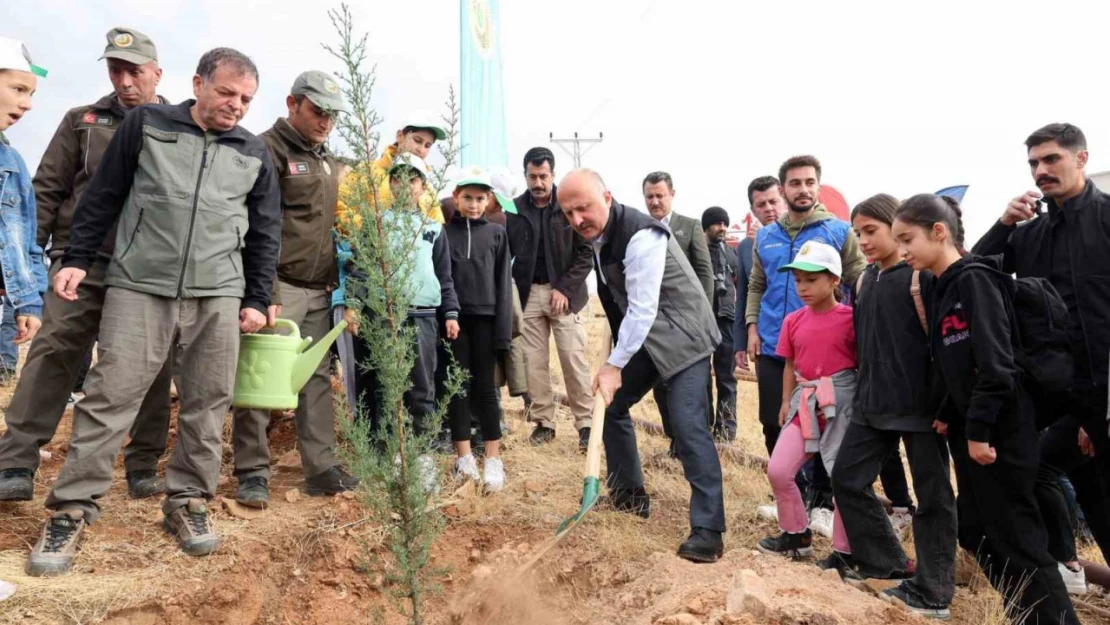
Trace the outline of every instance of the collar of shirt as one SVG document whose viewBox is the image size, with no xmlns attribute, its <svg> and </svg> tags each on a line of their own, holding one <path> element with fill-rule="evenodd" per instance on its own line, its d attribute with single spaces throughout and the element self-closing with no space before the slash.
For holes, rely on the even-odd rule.
<svg viewBox="0 0 1110 625">
<path fill-rule="evenodd" d="M 664 218 L 660 219 L 659 221 L 669 227 L 670 222 L 673 214 L 673 209 L 671 212 L 667 214 Z"/>
</svg>

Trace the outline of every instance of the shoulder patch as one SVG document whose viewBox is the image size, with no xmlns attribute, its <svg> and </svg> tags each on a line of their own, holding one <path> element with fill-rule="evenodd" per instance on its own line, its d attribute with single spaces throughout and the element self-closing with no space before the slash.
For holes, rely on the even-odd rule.
<svg viewBox="0 0 1110 625">
<path fill-rule="evenodd" d="M 288 164 L 288 170 L 290 175 L 302 175 L 310 173 L 310 168 L 308 162 L 294 162 L 290 161 Z"/>
<path fill-rule="evenodd" d="M 83 115 L 82 120 L 81 120 L 83 124 L 108 126 L 108 125 L 112 125 L 114 120 L 109 116 L 100 116 L 93 112 L 88 112 Z"/>
</svg>

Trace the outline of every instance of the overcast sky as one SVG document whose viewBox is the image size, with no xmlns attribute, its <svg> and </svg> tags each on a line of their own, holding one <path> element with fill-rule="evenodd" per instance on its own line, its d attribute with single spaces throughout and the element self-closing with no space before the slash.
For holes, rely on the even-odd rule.
<svg viewBox="0 0 1110 625">
<path fill-rule="evenodd" d="M 501 34 L 510 153 L 514 165 L 532 145 L 548 145 L 548 133 L 593 135 L 604 131 L 605 141 L 585 156 L 584 163 L 600 171 L 620 202 L 643 207 L 639 183 L 649 170 L 671 171 L 676 184 L 676 211 L 698 217 L 708 205 L 723 205 L 737 221 L 747 212 L 746 185 L 755 176 L 774 173 L 785 158 L 802 152 L 818 155 L 824 166 L 824 181 L 839 188 L 851 205 L 878 191 L 903 197 L 961 183 L 972 185 L 965 202 L 972 241 L 997 219 L 1009 198 L 1032 187 L 1022 143 L 1031 130 L 1052 121 L 1069 121 L 1084 129 L 1091 147 L 1091 171 L 1110 169 L 1110 117 L 1105 34 L 1110 4 L 1104 1 L 916 2 L 730 2 L 699 0 L 558 1 L 501 0 Z M 215 46 L 233 46 L 252 56 L 261 70 L 260 92 L 243 125 L 259 133 L 284 113 L 284 97 L 297 74 L 306 69 L 339 69 L 318 44 L 335 39 L 326 14 L 330 1 L 219 2 L 215 0 L 121 0 L 105 1 L 39 0 L 7 13 L 0 33 L 24 39 L 35 61 L 51 72 L 40 84 L 34 111 L 7 134 L 33 168 L 66 109 L 95 100 L 111 90 L 101 53 L 110 27 L 127 24 L 154 38 L 165 73 L 160 92 L 174 102 L 191 96 L 190 78 L 201 53 Z M 370 34 L 370 52 L 378 67 L 377 105 L 391 133 L 410 109 L 440 110 L 449 86 L 458 82 L 459 8 L 457 0 L 358 1 L 355 25 Z M 571 159 L 555 147 L 559 174 L 570 169 Z"/>
</svg>

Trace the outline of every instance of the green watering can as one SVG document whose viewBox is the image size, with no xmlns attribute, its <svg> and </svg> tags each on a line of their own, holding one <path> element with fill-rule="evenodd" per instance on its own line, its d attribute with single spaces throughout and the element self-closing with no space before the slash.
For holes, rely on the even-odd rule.
<svg viewBox="0 0 1110 625">
<path fill-rule="evenodd" d="M 232 403 L 234 407 L 276 410 L 297 408 L 298 403 L 298 393 L 312 375 L 332 344 L 346 327 L 346 321 L 342 321 L 313 346 L 311 337 L 301 338 L 298 325 L 288 319 L 278 319 L 275 324 L 276 328 L 286 328 L 290 335 L 268 334 L 242 334 Z"/>
</svg>

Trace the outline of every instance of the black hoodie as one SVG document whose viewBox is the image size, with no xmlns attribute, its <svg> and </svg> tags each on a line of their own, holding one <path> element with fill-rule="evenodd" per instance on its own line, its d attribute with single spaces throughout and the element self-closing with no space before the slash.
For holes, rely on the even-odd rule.
<svg viewBox="0 0 1110 625">
<path fill-rule="evenodd" d="M 478 219 L 467 219 L 459 210 L 445 227 L 451 255 L 455 291 L 458 297 L 461 315 L 492 316 L 496 318 L 495 325 L 496 351 L 508 351 L 511 342 L 512 320 L 511 265 L 507 232 L 503 226 L 488 221 L 484 216 Z"/>
<path fill-rule="evenodd" d="M 854 298 L 854 322 L 858 353 L 858 379 L 855 410 L 852 417 L 855 422 L 882 430 L 917 432 L 931 432 L 936 408 L 931 398 L 930 383 L 933 377 L 928 339 L 922 326 L 911 292 L 913 269 L 904 261 L 882 272 L 875 264 L 865 269 L 859 289 Z M 931 300 L 935 279 L 929 271 L 919 274 L 922 301 L 928 304 Z"/>
<path fill-rule="evenodd" d="M 1019 401 L 1021 390 L 1019 369 L 1014 360 L 1014 311 L 1012 302 L 1016 289 L 1013 279 L 1000 271 L 1001 257 L 982 257 L 970 254 L 952 265 L 937 279 L 930 318 L 931 349 L 944 387 L 957 416 L 966 420 L 966 439 L 978 442 L 990 442 L 999 428 L 1010 429 L 1004 420 L 1016 421 L 1018 409 L 1028 403 Z"/>
</svg>

